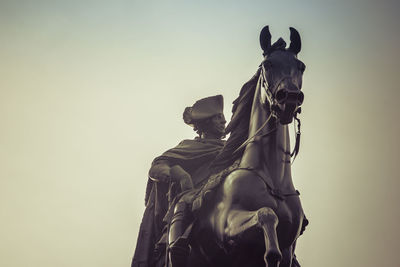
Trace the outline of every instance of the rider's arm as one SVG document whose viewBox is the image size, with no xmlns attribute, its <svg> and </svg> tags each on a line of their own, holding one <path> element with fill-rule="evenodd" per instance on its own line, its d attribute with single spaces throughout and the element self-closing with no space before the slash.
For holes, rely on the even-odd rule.
<svg viewBox="0 0 400 267">
<path fill-rule="evenodd" d="M 154 181 L 159 182 L 163 182 L 167 183 L 171 181 L 171 180 L 180 183 L 182 190 L 192 189 L 193 185 L 191 175 L 185 171 L 182 167 L 178 165 L 170 166 L 169 162 L 165 160 L 160 160 L 153 164 L 149 171 L 149 177 Z"/>
<path fill-rule="evenodd" d="M 171 169 L 169 164 L 168 161 L 164 160 L 159 160 L 153 164 L 149 171 L 149 178 L 157 182 L 163 182 L 168 183 L 170 180 L 171 175 L 170 174 L 170 169 Z"/>
<path fill-rule="evenodd" d="M 181 166 L 177 165 L 174 165 L 174 166 L 170 168 L 170 174 L 173 180 L 179 182 L 181 187 L 182 192 L 183 191 L 185 190 L 192 189 L 193 188 L 193 184 L 192 179 L 190 174 L 184 170 Z"/>
</svg>

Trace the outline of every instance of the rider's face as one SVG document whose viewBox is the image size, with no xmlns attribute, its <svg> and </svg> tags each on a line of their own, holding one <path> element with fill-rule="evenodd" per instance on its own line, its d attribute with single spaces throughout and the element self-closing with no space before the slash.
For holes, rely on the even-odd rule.
<svg viewBox="0 0 400 267">
<path fill-rule="evenodd" d="M 221 113 L 216 115 L 211 118 L 210 132 L 211 132 L 220 136 L 223 136 L 225 132 L 225 127 L 226 121 L 224 116 L 225 115 Z"/>
</svg>

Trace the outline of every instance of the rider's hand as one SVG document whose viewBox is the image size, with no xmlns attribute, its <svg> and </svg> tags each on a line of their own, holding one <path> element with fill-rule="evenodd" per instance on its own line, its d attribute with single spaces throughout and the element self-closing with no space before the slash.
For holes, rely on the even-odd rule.
<svg viewBox="0 0 400 267">
<path fill-rule="evenodd" d="M 170 172 L 171 178 L 172 180 L 180 183 L 182 192 L 183 191 L 186 190 L 194 188 L 193 187 L 193 185 L 192 180 L 190 174 L 185 171 L 181 166 L 177 165 L 176 165 L 172 167 L 171 166 Z"/>
<path fill-rule="evenodd" d="M 161 182 L 169 182 L 171 176 L 170 172 L 170 168 L 171 169 L 169 165 L 164 163 L 159 163 L 152 166 L 149 171 L 149 175 L 151 179 Z"/>
</svg>

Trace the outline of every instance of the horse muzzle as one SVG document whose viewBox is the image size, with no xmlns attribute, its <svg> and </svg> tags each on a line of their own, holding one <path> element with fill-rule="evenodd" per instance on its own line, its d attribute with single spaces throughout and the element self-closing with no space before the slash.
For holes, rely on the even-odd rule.
<svg viewBox="0 0 400 267">
<path fill-rule="evenodd" d="M 275 99 L 277 103 L 274 109 L 278 116 L 279 120 L 281 124 L 288 124 L 292 122 L 295 115 L 298 111 L 300 107 L 304 100 L 304 93 L 299 90 L 295 90 L 279 89 L 275 94 Z"/>
</svg>

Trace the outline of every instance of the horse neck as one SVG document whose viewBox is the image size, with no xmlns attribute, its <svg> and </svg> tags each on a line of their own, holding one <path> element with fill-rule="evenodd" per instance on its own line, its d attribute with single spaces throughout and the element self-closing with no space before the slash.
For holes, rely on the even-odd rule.
<svg viewBox="0 0 400 267">
<path fill-rule="evenodd" d="M 240 167 L 256 170 L 270 186 L 284 190 L 294 190 L 291 174 L 290 155 L 290 142 L 288 126 L 278 123 L 273 116 L 268 123 L 246 147 L 240 163 Z M 252 107 L 249 128 L 249 137 L 253 137 L 260 128 L 270 116 L 270 111 L 264 106 L 269 104 L 262 102 L 261 91 L 262 87 L 258 84 L 256 89 Z"/>
</svg>

